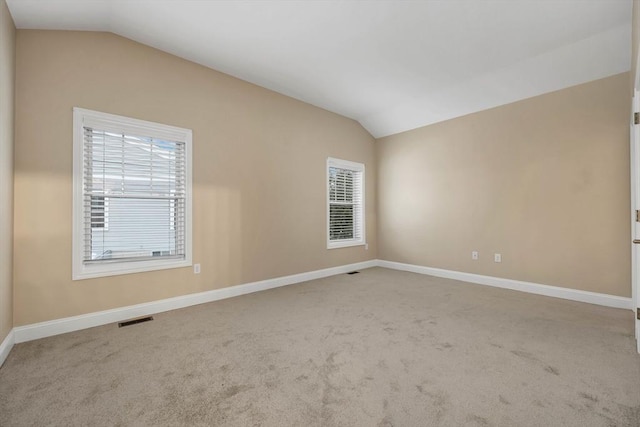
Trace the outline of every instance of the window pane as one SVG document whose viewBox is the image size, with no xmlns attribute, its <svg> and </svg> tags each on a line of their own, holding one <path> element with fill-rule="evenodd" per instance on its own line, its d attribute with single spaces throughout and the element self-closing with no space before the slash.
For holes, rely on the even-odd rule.
<svg viewBox="0 0 640 427">
<path fill-rule="evenodd" d="M 86 207 L 91 228 L 86 229 L 84 262 L 92 262 L 117 259 L 144 259 L 148 258 L 185 256 L 185 152 L 185 143 L 107 131 L 85 127 L 85 178 L 84 182 L 85 198 L 91 205 Z"/>
<path fill-rule="evenodd" d="M 176 209 L 174 200 L 138 199 L 132 198 L 111 198 L 109 204 L 109 229 L 92 228 L 91 241 L 91 261 L 123 258 L 170 256 L 178 255 L 181 243 L 175 228 L 176 221 L 180 216 L 180 209 Z"/>
<path fill-rule="evenodd" d="M 327 161 L 328 197 L 328 248 L 352 246 L 365 244 L 364 209 L 364 164 L 329 157 Z"/>
<path fill-rule="evenodd" d="M 330 240 L 354 239 L 354 205 L 342 205 L 330 204 Z"/>
<path fill-rule="evenodd" d="M 329 191 L 330 201 L 345 202 L 349 202 L 353 201 L 354 183 L 354 172 L 350 170 L 332 167 L 329 167 Z"/>
</svg>

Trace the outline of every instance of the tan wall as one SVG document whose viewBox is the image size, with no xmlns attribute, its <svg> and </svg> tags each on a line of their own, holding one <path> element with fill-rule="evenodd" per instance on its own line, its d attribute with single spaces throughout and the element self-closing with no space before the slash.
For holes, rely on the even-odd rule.
<svg viewBox="0 0 640 427">
<path fill-rule="evenodd" d="M 4 340 L 13 327 L 13 310 L 12 251 L 13 229 L 13 166 L 14 124 L 14 78 L 15 56 L 15 26 L 4 0 L 0 0 L 0 343 Z"/>
<path fill-rule="evenodd" d="M 16 326 L 324 268 L 376 258 L 375 187 L 375 140 L 356 122 L 111 34 L 101 33 L 18 30 L 17 37 L 15 199 L 15 322 Z M 193 129 L 194 150 L 193 175 L 194 261 L 203 267 L 200 276 L 185 268 L 79 281 L 71 281 L 72 207 L 72 110 L 75 106 Z M 367 170 L 366 180 L 368 252 L 364 247 L 326 250 L 326 158 L 330 156 L 365 163 Z"/>
<path fill-rule="evenodd" d="M 377 142 L 378 174 L 378 234 L 380 259 L 527 281 L 628 297 L 631 293 L 630 280 L 629 124 L 628 72 L 615 76 L 381 139 Z M 470 260 L 473 249 L 481 252 L 479 261 Z M 503 263 L 493 263 L 495 252 L 502 253 Z"/>
</svg>

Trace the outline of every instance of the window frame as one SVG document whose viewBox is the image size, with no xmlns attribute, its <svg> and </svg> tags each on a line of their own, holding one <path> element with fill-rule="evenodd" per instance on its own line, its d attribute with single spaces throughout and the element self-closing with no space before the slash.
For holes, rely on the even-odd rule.
<svg viewBox="0 0 640 427">
<path fill-rule="evenodd" d="M 366 217 L 365 210 L 366 205 L 365 196 L 365 181 L 366 177 L 365 170 L 365 165 L 361 163 L 328 157 L 326 164 L 326 220 L 326 229 L 327 249 L 332 249 L 366 245 Z M 330 209 L 331 205 L 330 194 L 330 167 L 346 169 L 361 173 L 361 192 L 360 196 L 361 201 L 360 218 L 354 217 L 354 227 L 357 221 L 360 221 L 361 235 L 359 238 L 336 240 L 331 240 L 331 226 Z"/>
<path fill-rule="evenodd" d="M 72 227 L 73 231 L 72 246 L 72 279 L 77 280 L 135 273 L 192 266 L 192 131 L 188 129 L 106 113 L 73 107 L 73 210 Z M 83 260 L 84 254 L 84 156 L 84 127 L 87 122 L 96 122 L 106 126 L 107 130 L 113 130 L 118 132 L 149 136 L 154 138 L 185 142 L 185 187 L 186 191 L 185 210 L 185 259 L 166 259 L 131 261 L 133 260 L 85 264 Z"/>
</svg>

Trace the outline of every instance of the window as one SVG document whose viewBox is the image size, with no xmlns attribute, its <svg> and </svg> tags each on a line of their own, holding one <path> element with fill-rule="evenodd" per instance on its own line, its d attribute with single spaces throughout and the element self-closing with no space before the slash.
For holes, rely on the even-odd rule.
<svg viewBox="0 0 640 427">
<path fill-rule="evenodd" d="M 327 161 L 328 205 L 328 248 L 334 248 L 361 245 L 365 245 L 364 208 L 364 164 L 335 159 L 330 157 Z"/>
<path fill-rule="evenodd" d="M 79 279 L 187 266 L 191 264 L 191 130 L 76 108 L 74 112 L 74 179 L 73 280 Z"/>
</svg>

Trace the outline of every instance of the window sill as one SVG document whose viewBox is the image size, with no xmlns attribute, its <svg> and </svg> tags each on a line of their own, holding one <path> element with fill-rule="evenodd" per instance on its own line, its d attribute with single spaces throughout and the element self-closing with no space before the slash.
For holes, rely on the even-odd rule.
<svg viewBox="0 0 640 427">
<path fill-rule="evenodd" d="M 367 242 L 360 240 L 347 240 L 343 241 L 336 241 L 328 242 L 327 249 L 333 249 L 349 247 L 360 246 L 365 246 Z"/>
<path fill-rule="evenodd" d="M 177 268 L 189 267 L 193 264 L 190 259 L 188 260 L 167 260 L 130 262 L 110 263 L 102 265 L 92 265 L 88 266 L 82 265 L 78 268 L 75 265 L 72 280 L 79 280 L 120 275 Z"/>
</svg>

